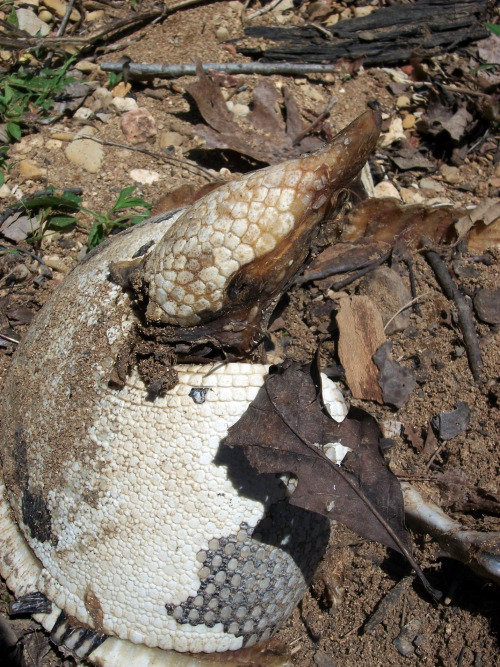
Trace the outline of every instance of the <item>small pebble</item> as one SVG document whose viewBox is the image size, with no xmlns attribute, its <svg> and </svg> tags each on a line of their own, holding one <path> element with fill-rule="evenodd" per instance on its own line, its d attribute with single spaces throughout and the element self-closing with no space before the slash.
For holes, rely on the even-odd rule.
<svg viewBox="0 0 500 667">
<path fill-rule="evenodd" d="M 478 290 L 473 299 L 474 307 L 478 316 L 481 320 L 490 324 L 500 324 L 500 288 L 494 289 L 487 289 L 483 288 Z"/>
<path fill-rule="evenodd" d="M 247 116 L 250 112 L 249 106 L 241 103 L 237 103 L 233 105 L 232 113 L 238 116 Z"/>
<path fill-rule="evenodd" d="M 129 82 L 125 83 L 123 80 L 112 89 L 111 93 L 114 98 L 121 97 L 125 97 L 130 91 L 132 86 Z"/>
<path fill-rule="evenodd" d="M 416 120 L 414 115 L 413 114 L 409 114 L 403 118 L 403 123 L 402 121 L 403 129 L 412 129 L 415 125 Z"/>
<path fill-rule="evenodd" d="M 20 8 L 16 10 L 16 14 L 18 23 L 18 27 L 26 32 L 31 36 L 34 36 L 38 34 L 43 37 L 47 35 L 50 31 L 50 27 L 34 13 L 31 9 Z"/>
<path fill-rule="evenodd" d="M 440 169 L 441 173 L 446 181 L 451 184 L 456 184 L 460 182 L 461 179 L 460 170 L 456 167 L 443 164 Z"/>
<path fill-rule="evenodd" d="M 124 113 L 134 111 L 138 109 L 138 105 L 136 101 L 132 98 L 128 97 L 121 98 L 117 97 L 112 100 L 112 104 L 119 112 Z"/>
<path fill-rule="evenodd" d="M 85 126 L 75 137 L 73 141 L 68 145 L 65 151 L 67 159 L 75 165 L 90 173 L 98 173 L 101 169 L 104 153 L 102 145 L 99 143 L 90 139 L 84 139 L 78 138 L 82 135 L 92 136 L 97 132 L 92 126 Z"/>
<path fill-rule="evenodd" d="M 56 150 L 61 148 L 63 144 L 64 143 L 60 140 L 56 139 L 48 139 L 45 143 L 45 148 L 48 150 Z"/>
<path fill-rule="evenodd" d="M 62 0 L 42 0 L 42 4 L 46 6 L 50 10 L 60 18 L 62 18 L 65 16 L 67 8 L 67 3 Z M 73 9 L 70 15 L 70 21 L 77 22 L 81 17 L 80 12 L 75 9 Z"/>
<path fill-rule="evenodd" d="M 69 142 L 73 140 L 75 136 L 75 134 L 70 132 L 65 132 L 61 131 L 59 132 L 55 132 L 51 135 L 51 139 L 60 141 L 65 142 Z"/>
<path fill-rule="evenodd" d="M 397 98 L 396 104 L 397 108 L 402 109 L 407 109 L 411 106 L 411 102 L 409 97 L 405 95 L 402 95 Z"/>
<path fill-rule="evenodd" d="M 86 15 L 86 20 L 90 22 L 98 21 L 104 19 L 105 15 L 105 14 L 104 10 L 97 10 L 89 12 Z"/>
<path fill-rule="evenodd" d="M 399 199 L 401 199 L 400 195 L 397 189 L 390 181 L 384 180 L 379 183 L 375 186 L 374 191 L 375 197 L 380 198 L 393 197 Z"/>
<path fill-rule="evenodd" d="M 47 24 L 52 22 L 53 21 L 53 17 L 52 13 L 45 9 L 44 9 L 39 12 L 38 16 L 40 20 Z"/>
<path fill-rule="evenodd" d="M 162 131 L 159 136 L 159 148 L 167 148 L 171 146 L 180 146 L 184 141 L 184 136 L 179 133 L 171 131 Z"/>
<path fill-rule="evenodd" d="M 149 185 L 154 183 L 160 179 L 160 175 L 158 172 L 150 170 L 137 168 L 138 169 L 132 169 L 129 173 L 130 177 L 135 181 L 140 184 L 145 185 Z"/>
<path fill-rule="evenodd" d="M 136 144 L 144 142 L 157 134 L 157 131 L 154 119 L 150 112 L 144 108 L 138 108 L 124 114 L 121 119 L 121 129 L 127 141 L 132 144 Z"/>
<path fill-rule="evenodd" d="M 218 41 L 226 41 L 230 36 L 229 30 L 224 26 L 220 26 L 216 31 L 216 37 Z"/>
<path fill-rule="evenodd" d="M 366 6 L 362 6 L 360 7 L 354 7 L 353 9 L 354 17 L 357 18 L 361 18 L 367 16 L 373 12 L 375 8 L 376 7 Z"/>
<path fill-rule="evenodd" d="M 4 199 L 9 197 L 12 193 L 10 188 L 9 187 L 5 182 L 0 188 L 0 199 Z"/>
<path fill-rule="evenodd" d="M 39 181 L 44 180 L 47 176 L 47 168 L 41 167 L 35 163 L 29 160 L 22 160 L 19 164 L 19 169 L 20 175 L 23 180 L 28 180 Z"/>
<path fill-rule="evenodd" d="M 77 119 L 84 120 L 88 120 L 92 114 L 93 113 L 91 109 L 84 107 L 79 107 L 75 112 L 73 117 Z"/>
</svg>

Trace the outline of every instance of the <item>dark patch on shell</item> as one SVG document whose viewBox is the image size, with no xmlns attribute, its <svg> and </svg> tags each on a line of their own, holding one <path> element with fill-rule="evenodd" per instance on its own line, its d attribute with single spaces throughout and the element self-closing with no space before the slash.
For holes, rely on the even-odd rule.
<svg viewBox="0 0 500 667">
<path fill-rule="evenodd" d="M 21 503 L 22 519 L 24 523 L 29 529 L 32 537 L 42 542 L 52 541 L 53 544 L 57 544 L 57 537 L 53 536 L 52 529 L 51 515 L 41 492 L 31 490 L 28 470 L 27 451 L 28 447 L 22 427 L 18 427 L 15 431 L 14 436 L 14 454 L 16 465 L 13 471 L 16 485 L 21 491 Z M 5 479 L 8 484 L 8 479 L 6 474 Z"/>
<path fill-rule="evenodd" d="M 28 487 L 26 487 L 22 497 L 22 513 L 23 521 L 30 531 L 32 538 L 36 539 L 41 542 L 51 541 L 57 545 L 57 537 L 53 536 L 52 531 L 52 527 L 51 516 L 48 508 L 41 493 L 32 493 Z"/>
<path fill-rule="evenodd" d="M 226 632 L 243 638 L 243 646 L 251 646 L 260 641 L 265 641 L 277 630 L 304 594 L 328 542 L 329 530 L 328 521 L 323 517 L 290 505 L 285 500 L 272 506 L 267 515 L 253 530 L 244 522 L 238 533 L 226 537 L 214 538 L 209 542 L 207 550 L 198 553 L 200 585 L 196 594 L 177 605 L 166 604 L 167 613 L 180 624 L 204 625 L 210 628 L 221 622 Z"/>
<path fill-rule="evenodd" d="M 132 257 L 133 259 L 141 257 L 146 254 L 151 247 L 155 244 L 155 240 L 150 240 L 150 241 L 144 244 L 134 253 Z"/>
</svg>

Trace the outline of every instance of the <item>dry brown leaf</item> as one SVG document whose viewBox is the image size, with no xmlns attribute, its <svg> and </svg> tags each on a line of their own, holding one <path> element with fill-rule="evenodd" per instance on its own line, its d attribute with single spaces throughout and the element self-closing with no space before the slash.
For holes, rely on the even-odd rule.
<svg viewBox="0 0 500 667">
<path fill-rule="evenodd" d="M 445 241 L 450 242 L 455 240 L 456 235 L 451 224 L 464 215 L 464 210 L 448 206 L 431 207 L 422 205 L 404 205 L 394 199 L 379 199 L 373 198 L 360 203 L 350 211 L 346 217 L 342 237 L 343 241 L 353 241 L 363 237 L 368 237 L 394 245 L 395 239 L 402 239 L 409 243 L 419 245 L 424 236 L 429 238 L 436 243 Z"/>
<path fill-rule="evenodd" d="M 500 516 L 500 498 L 498 495 L 488 491 L 478 486 L 474 487 L 468 481 L 466 473 L 461 468 L 455 468 L 447 471 L 439 475 L 436 480 L 441 492 L 441 505 L 443 509 L 450 508 L 454 511 L 459 512 L 476 512 L 478 511 L 495 516 Z"/>
<path fill-rule="evenodd" d="M 200 186 L 189 184 L 185 184 L 161 196 L 154 205 L 152 211 L 153 216 L 170 211 L 189 206 L 199 199 L 218 187 L 224 183 L 224 181 L 218 181 Z"/>
<path fill-rule="evenodd" d="M 386 340 L 381 316 L 371 300 L 365 296 L 352 296 L 348 298 L 341 299 L 339 311 L 336 318 L 339 329 L 339 337 L 338 352 L 341 363 L 345 370 L 347 383 L 354 397 L 383 403 L 382 391 L 378 383 L 378 370 L 373 360 L 373 355 Z"/>
<path fill-rule="evenodd" d="M 332 520 L 338 520 L 363 537 L 376 540 L 399 551 L 401 545 L 408 551 L 410 547 L 409 536 L 404 527 L 404 510 L 399 482 L 386 465 L 379 449 L 380 430 L 374 418 L 358 408 L 351 408 L 345 420 L 339 424 L 332 419 L 323 408 L 320 391 L 313 378 L 314 371 L 309 367 L 292 364 L 277 369 L 268 379 L 245 414 L 229 431 L 224 445 L 243 447 L 250 463 L 261 473 L 291 473 L 297 478 L 298 483 L 290 498 L 290 504 L 327 516 Z M 339 443 L 350 450 L 339 465 L 325 456 L 323 445 Z M 399 538 L 400 545 L 395 541 L 394 534 Z"/>
<path fill-rule="evenodd" d="M 204 138 L 208 148 L 230 149 L 265 163 L 274 164 L 290 158 L 297 157 L 303 153 L 317 148 L 322 142 L 314 137 L 306 137 L 294 146 L 294 140 L 304 127 L 296 105 L 290 93 L 284 87 L 283 92 L 285 106 L 286 124 L 277 106 L 279 96 L 273 84 L 267 80 L 261 80 L 253 92 L 253 111 L 248 115 L 249 129 L 244 129 L 234 121 L 232 114 L 228 109 L 219 87 L 204 71 L 199 61 L 197 67 L 198 80 L 185 89 L 193 97 L 200 113 L 207 125 L 195 125 L 196 133 Z"/>
</svg>

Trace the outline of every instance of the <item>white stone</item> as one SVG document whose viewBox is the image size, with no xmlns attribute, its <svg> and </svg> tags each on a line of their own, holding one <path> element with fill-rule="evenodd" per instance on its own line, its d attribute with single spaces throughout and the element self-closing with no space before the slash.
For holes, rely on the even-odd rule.
<svg viewBox="0 0 500 667">
<path fill-rule="evenodd" d="M 22 30 L 26 31 L 29 35 L 34 36 L 38 35 L 44 37 L 50 32 L 49 26 L 43 21 L 30 9 L 20 8 L 16 10 L 16 14 L 18 22 L 18 27 Z"/>
<path fill-rule="evenodd" d="M 104 156 L 103 148 L 101 144 L 91 139 L 81 138 L 81 135 L 93 136 L 95 133 L 95 128 L 86 125 L 75 137 L 75 138 L 67 147 L 65 151 L 66 156 L 70 162 L 90 173 L 98 173 L 101 167 Z"/>
<path fill-rule="evenodd" d="M 385 198 L 390 197 L 394 198 L 401 199 L 398 189 L 389 181 L 385 180 L 377 184 L 374 189 L 374 193 L 376 198 Z"/>
<path fill-rule="evenodd" d="M 130 177 L 135 181 L 143 185 L 149 185 L 154 183 L 160 180 L 160 175 L 158 172 L 150 170 L 137 168 L 138 169 L 132 169 L 129 173 Z"/>
<path fill-rule="evenodd" d="M 121 98 L 117 97 L 112 99 L 112 104 L 120 113 L 124 113 L 129 111 L 136 110 L 138 107 L 137 101 L 132 98 L 128 97 Z"/>
</svg>

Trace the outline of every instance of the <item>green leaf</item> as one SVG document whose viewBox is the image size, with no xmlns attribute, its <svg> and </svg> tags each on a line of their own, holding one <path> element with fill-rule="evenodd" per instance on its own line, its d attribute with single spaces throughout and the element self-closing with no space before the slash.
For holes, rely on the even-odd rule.
<svg viewBox="0 0 500 667">
<path fill-rule="evenodd" d="M 129 186 L 122 189 L 118 197 L 116 202 L 112 208 L 110 212 L 116 212 L 125 209 L 130 208 L 141 207 L 145 208 L 149 211 L 153 206 L 140 197 L 130 197 L 129 195 L 135 190 L 135 186 Z"/>
<path fill-rule="evenodd" d="M 79 197 L 73 193 L 68 193 L 66 192 L 60 195 L 43 195 L 29 199 L 23 202 L 24 207 L 31 210 L 42 208 L 58 208 L 67 209 L 75 211 L 79 211 L 80 207 L 81 197 Z"/>
<path fill-rule="evenodd" d="M 486 23 L 484 25 L 494 34 L 500 36 L 500 25 L 496 24 Z"/>
<path fill-rule="evenodd" d="M 74 216 L 66 215 L 51 215 L 48 222 L 48 225 L 50 228 L 61 229 L 71 226 L 77 223 L 78 221 Z"/>
<path fill-rule="evenodd" d="M 17 14 L 14 8 L 13 7 L 7 19 L 7 23 L 17 28 L 19 27 Z"/>
<path fill-rule="evenodd" d="M 104 228 L 102 222 L 95 221 L 89 233 L 88 241 L 87 243 L 89 248 L 93 248 L 103 241 L 105 236 Z"/>
<path fill-rule="evenodd" d="M 20 126 L 16 123 L 12 122 L 7 122 L 6 127 L 8 133 L 15 141 L 19 141 L 21 138 L 22 134 Z"/>
</svg>

